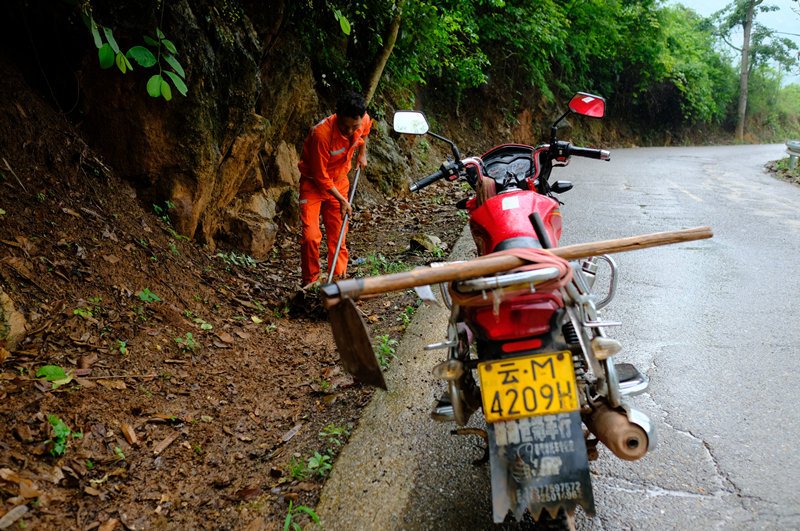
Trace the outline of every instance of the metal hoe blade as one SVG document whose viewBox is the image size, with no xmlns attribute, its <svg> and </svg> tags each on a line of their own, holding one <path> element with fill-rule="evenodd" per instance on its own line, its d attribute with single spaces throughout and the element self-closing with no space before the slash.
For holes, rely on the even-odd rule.
<svg viewBox="0 0 800 531">
<path fill-rule="evenodd" d="M 351 299 L 345 299 L 329 308 L 328 313 L 336 345 L 340 355 L 340 362 L 347 373 L 367 384 L 387 390 L 386 384 L 380 367 L 374 352 L 366 326 L 355 305 Z"/>
</svg>

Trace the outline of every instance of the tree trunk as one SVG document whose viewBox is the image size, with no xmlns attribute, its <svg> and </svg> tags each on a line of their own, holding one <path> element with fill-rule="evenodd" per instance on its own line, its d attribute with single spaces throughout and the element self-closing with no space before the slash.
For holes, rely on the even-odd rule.
<svg viewBox="0 0 800 531">
<path fill-rule="evenodd" d="M 750 38 L 753 19 L 754 7 L 762 2 L 760 1 L 748 0 L 746 18 L 743 24 L 743 38 L 742 53 L 740 75 L 740 92 L 738 110 L 738 121 L 735 134 L 737 141 L 743 141 L 748 90 L 749 72 L 748 64 L 749 58 Z"/>
<path fill-rule="evenodd" d="M 397 0 L 395 5 L 396 7 L 396 13 L 389 25 L 384 40 L 384 46 L 377 56 L 368 79 L 368 89 L 365 98 L 368 105 L 374 95 L 383 72 L 386 63 L 391 54 L 396 41 L 402 14 L 402 10 L 405 0 Z"/>
</svg>

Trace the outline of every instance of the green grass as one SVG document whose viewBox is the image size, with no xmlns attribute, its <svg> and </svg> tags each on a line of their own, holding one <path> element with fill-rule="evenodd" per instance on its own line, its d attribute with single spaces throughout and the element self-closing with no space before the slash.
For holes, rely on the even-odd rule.
<svg viewBox="0 0 800 531">
<path fill-rule="evenodd" d="M 376 342 L 373 346 L 377 357 L 381 366 L 387 369 L 392 358 L 396 359 L 395 350 L 394 346 L 398 344 L 397 340 L 390 339 L 388 335 L 376 336 Z"/>
<path fill-rule="evenodd" d="M 364 261 L 358 265 L 354 274 L 355 277 L 374 276 L 385 274 L 390 274 L 412 270 L 414 266 L 407 264 L 400 260 L 393 261 L 386 258 L 383 254 L 374 252 L 365 257 Z"/>
</svg>

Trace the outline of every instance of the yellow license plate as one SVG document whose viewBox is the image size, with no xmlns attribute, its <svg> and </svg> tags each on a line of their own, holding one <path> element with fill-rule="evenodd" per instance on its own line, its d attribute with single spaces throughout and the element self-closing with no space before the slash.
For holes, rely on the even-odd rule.
<svg viewBox="0 0 800 531">
<path fill-rule="evenodd" d="M 579 406 L 572 357 L 569 351 L 537 355 L 485 362 L 478 365 L 484 414 L 487 422 L 495 422 L 541 415 L 547 415 L 578 410 Z"/>
</svg>

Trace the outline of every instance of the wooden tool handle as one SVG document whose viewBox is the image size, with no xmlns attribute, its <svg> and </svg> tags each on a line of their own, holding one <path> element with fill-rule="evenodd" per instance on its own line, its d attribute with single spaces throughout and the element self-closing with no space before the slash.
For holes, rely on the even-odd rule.
<svg viewBox="0 0 800 531">
<path fill-rule="evenodd" d="M 558 256 L 567 260 L 572 260 L 607 254 L 611 254 L 683 242 L 712 238 L 714 233 L 708 226 L 682 230 L 650 234 L 620 239 L 568 246 L 562 248 L 550 249 L 549 251 Z"/>
<path fill-rule="evenodd" d="M 326 308 L 336 303 L 342 295 L 355 299 L 365 295 L 408 289 L 420 286 L 483 276 L 513 269 L 525 265 L 526 261 L 516 257 L 507 255 L 494 256 L 490 255 L 481 259 L 449 264 L 440 267 L 421 269 L 393 274 L 347 280 L 323 286 L 321 291 Z M 573 260 L 606 254 L 610 254 L 714 237 L 710 227 L 700 227 L 686 230 L 666 232 L 550 249 L 551 253 L 567 260 Z"/>
</svg>

